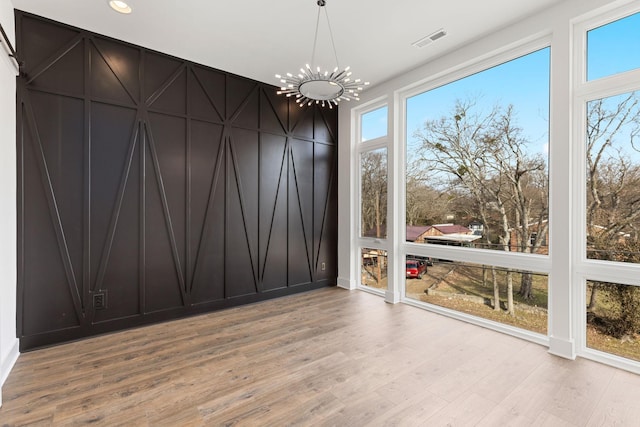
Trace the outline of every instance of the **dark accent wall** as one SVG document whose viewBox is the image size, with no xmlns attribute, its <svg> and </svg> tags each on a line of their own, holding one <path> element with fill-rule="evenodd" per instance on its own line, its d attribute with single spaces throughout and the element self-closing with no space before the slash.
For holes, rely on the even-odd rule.
<svg viewBox="0 0 640 427">
<path fill-rule="evenodd" d="M 334 284 L 337 274 L 337 146 L 337 111 L 312 107 L 299 108 L 290 98 L 278 96 L 274 87 L 21 12 L 16 10 L 17 46 L 26 67 L 18 82 L 18 332 L 22 351 L 97 334 L 243 304 Z"/>
</svg>

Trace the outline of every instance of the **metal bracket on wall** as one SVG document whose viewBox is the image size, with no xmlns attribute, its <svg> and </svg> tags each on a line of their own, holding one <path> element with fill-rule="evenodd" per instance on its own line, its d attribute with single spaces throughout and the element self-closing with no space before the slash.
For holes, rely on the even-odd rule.
<svg viewBox="0 0 640 427">
<path fill-rule="evenodd" d="M 15 62 L 18 73 L 20 76 L 21 69 L 24 64 L 19 59 L 16 52 L 11 43 L 4 29 L 0 23 L 0 32 L 2 36 L 4 42 L 8 51 L 8 56 L 12 58 Z"/>
</svg>

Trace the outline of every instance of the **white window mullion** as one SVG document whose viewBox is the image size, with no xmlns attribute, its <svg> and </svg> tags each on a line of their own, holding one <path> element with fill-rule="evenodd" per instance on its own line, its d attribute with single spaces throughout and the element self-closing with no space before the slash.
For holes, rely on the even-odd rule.
<svg viewBox="0 0 640 427">
<path fill-rule="evenodd" d="M 573 77 L 571 34 L 570 28 L 563 28 L 555 31 L 551 52 L 550 131 L 549 154 L 550 210 L 550 245 L 551 271 L 549 277 L 549 353 L 571 359 L 575 358 L 575 343 L 572 311 L 573 292 L 572 285 L 572 254 L 574 250 L 572 243 L 572 176 L 571 111 L 571 92 Z"/>
</svg>

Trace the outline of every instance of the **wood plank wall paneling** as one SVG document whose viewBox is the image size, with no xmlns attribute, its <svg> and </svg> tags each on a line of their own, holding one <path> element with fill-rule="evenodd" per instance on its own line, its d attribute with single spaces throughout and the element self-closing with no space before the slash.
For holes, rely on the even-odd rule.
<svg viewBox="0 0 640 427">
<path fill-rule="evenodd" d="M 155 52 L 16 10 L 17 46 L 25 62 L 24 74 L 18 80 L 17 112 L 18 188 L 18 331 L 22 351 L 97 334 L 242 304 L 334 284 L 337 274 L 337 153 L 337 111 L 312 107 L 299 108 L 291 99 L 277 96 L 275 87 Z"/>
</svg>

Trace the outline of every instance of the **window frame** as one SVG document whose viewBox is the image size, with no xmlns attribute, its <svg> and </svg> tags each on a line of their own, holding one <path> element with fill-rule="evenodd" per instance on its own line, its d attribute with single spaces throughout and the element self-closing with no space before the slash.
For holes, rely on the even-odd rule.
<svg viewBox="0 0 640 427">
<path fill-rule="evenodd" d="M 621 7 L 586 17 L 582 20 L 574 23 L 573 29 L 574 49 L 573 64 L 574 68 L 573 81 L 573 144 L 572 204 L 575 210 L 572 233 L 573 271 L 572 281 L 575 294 L 573 309 L 574 313 L 573 318 L 577 355 L 607 364 L 613 364 L 624 369 L 640 372 L 639 362 L 587 347 L 587 307 L 586 294 L 588 281 L 598 281 L 616 283 L 631 286 L 640 286 L 640 264 L 591 259 L 587 258 L 586 218 L 587 196 L 586 165 L 586 145 L 587 105 L 591 101 L 610 97 L 640 90 L 640 69 L 631 70 L 587 81 L 587 32 L 633 14 L 640 12 L 640 5 L 636 4 Z"/>
<path fill-rule="evenodd" d="M 585 47 L 580 29 L 594 28 L 636 12 L 640 9 L 639 2 L 597 0 L 588 3 L 572 0 L 550 6 L 511 25 L 499 29 L 456 49 L 449 50 L 427 62 L 368 89 L 362 95 L 361 102 L 342 105 L 339 111 L 339 135 L 344 144 L 339 144 L 339 174 L 344 184 L 338 190 L 341 206 L 339 213 L 339 254 L 338 287 L 355 290 L 361 242 L 356 234 L 357 186 L 358 132 L 357 113 L 378 102 L 388 102 L 389 113 L 388 142 L 388 204 L 388 231 L 386 245 L 389 261 L 389 288 L 384 301 L 391 303 L 401 302 L 546 346 L 551 354 L 568 359 L 580 356 L 640 374 L 640 363 L 584 349 L 585 300 L 586 278 L 606 278 L 608 282 L 627 283 L 604 272 L 598 276 L 598 260 L 581 262 L 584 247 L 579 240 L 581 202 L 580 186 L 584 160 L 578 151 L 585 142 L 580 139 L 582 111 L 585 100 L 579 97 L 587 94 L 581 84 L 586 78 L 586 72 L 581 64 Z M 443 258 L 481 263 L 488 257 L 469 248 L 425 248 L 425 244 L 412 248 L 406 243 L 405 159 L 406 129 L 403 100 L 407 97 L 461 78 L 513 58 L 551 45 L 549 125 L 549 254 L 547 258 L 536 254 L 506 253 L 492 254 L 496 265 L 549 274 L 548 336 L 540 338 L 506 326 L 449 310 L 413 303 L 404 299 L 404 261 L 407 253 L 430 256 L 437 250 Z M 593 90 L 620 83 L 618 76 L 594 79 L 587 88 Z M 619 269 L 608 269 L 618 276 L 629 277 L 637 272 L 634 266 L 621 265 Z"/>
<path fill-rule="evenodd" d="M 390 265 L 393 261 L 393 255 L 389 243 L 391 230 L 389 216 L 391 201 L 392 174 L 390 170 L 390 131 L 392 124 L 390 120 L 390 110 L 387 98 L 381 97 L 354 109 L 352 113 L 355 119 L 355 148 L 352 156 L 354 164 L 352 165 L 355 172 L 355 182 L 356 196 L 355 204 L 356 208 L 354 230 L 356 246 L 353 250 L 355 254 L 356 272 L 356 288 L 379 295 L 384 296 L 385 292 L 378 289 L 367 286 L 362 283 L 362 276 L 360 272 L 362 260 L 362 249 L 384 250 L 387 254 L 387 278 L 393 270 Z M 364 153 L 375 151 L 385 148 L 387 159 L 387 199 L 386 238 L 367 237 L 363 236 L 362 223 L 362 164 L 361 160 Z M 387 134 L 374 139 L 362 141 L 362 117 L 366 114 L 379 109 L 387 106 Z"/>
<path fill-rule="evenodd" d="M 548 255 L 498 251 L 461 247 L 451 247 L 429 244 L 419 244 L 406 242 L 406 193 L 407 125 L 406 121 L 407 113 L 407 100 L 412 97 L 462 79 L 542 49 L 551 47 L 550 37 L 545 36 L 493 54 L 486 58 L 482 58 L 471 64 L 418 83 L 397 91 L 400 107 L 399 114 L 402 120 L 399 143 L 402 147 L 400 155 L 402 171 L 400 172 L 402 192 L 400 198 L 400 202 L 403 207 L 401 218 L 398 218 L 401 228 L 398 232 L 407 253 L 444 258 L 454 260 L 490 264 L 506 268 L 514 268 L 531 271 L 537 271 L 548 274 L 550 273 L 552 247 L 550 246 Z M 549 227 L 552 228 L 551 206 L 549 206 Z M 551 191 L 551 173 L 549 169 L 549 186 Z"/>
<path fill-rule="evenodd" d="M 496 251 L 481 249 L 406 242 L 406 170 L 407 148 L 407 100 L 414 96 L 484 71 L 545 48 L 549 48 L 552 57 L 551 35 L 543 34 L 497 50 L 469 62 L 406 86 L 394 92 L 399 127 L 396 131 L 396 142 L 393 153 L 399 158 L 396 178 L 399 191 L 398 203 L 401 207 L 393 227 L 395 232 L 399 237 L 399 248 L 397 257 L 404 260 L 407 254 L 460 261 L 525 271 L 532 271 L 548 275 L 549 292 L 547 330 L 549 335 L 543 335 L 530 331 L 415 300 L 406 297 L 406 276 L 393 276 L 396 281 L 400 280 L 400 301 L 404 303 L 512 335 L 549 347 L 549 336 L 552 330 L 551 293 L 553 280 L 552 263 L 553 239 L 549 239 L 552 244 L 547 255 L 516 252 Z M 553 124 L 552 108 L 550 104 L 549 115 L 549 164 L 548 168 L 549 190 L 549 233 L 551 237 L 553 223 L 551 194 L 553 190 L 551 159 L 551 128 Z M 550 91 L 549 98 L 551 105 L 552 77 L 550 68 Z"/>
</svg>

